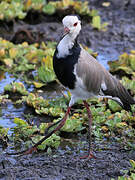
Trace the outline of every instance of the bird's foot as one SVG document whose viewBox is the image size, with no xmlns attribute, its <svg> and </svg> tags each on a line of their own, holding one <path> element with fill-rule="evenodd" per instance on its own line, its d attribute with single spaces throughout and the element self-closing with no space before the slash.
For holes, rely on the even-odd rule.
<svg viewBox="0 0 135 180">
<path fill-rule="evenodd" d="M 88 152 L 88 154 L 84 156 L 80 157 L 80 159 L 89 159 L 87 160 L 92 159 L 94 159 L 92 158 L 96 159 L 96 156 L 92 154 L 94 153 L 90 152 L 92 151 Z"/>
<path fill-rule="evenodd" d="M 33 152 L 37 151 L 37 147 L 31 147 L 31 148 L 24 152 L 23 154 L 25 155 L 32 154 L 32 152 Z"/>
</svg>

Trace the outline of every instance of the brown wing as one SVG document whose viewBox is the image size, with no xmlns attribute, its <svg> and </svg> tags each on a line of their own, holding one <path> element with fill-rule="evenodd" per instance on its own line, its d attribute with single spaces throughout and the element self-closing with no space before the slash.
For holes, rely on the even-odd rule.
<svg viewBox="0 0 135 180">
<path fill-rule="evenodd" d="M 102 83 L 105 83 L 106 87 L 106 88 L 111 87 L 108 89 L 115 89 L 115 83 L 114 83 L 112 75 L 100 64 L 98 62 L 95 58 L 91 56 L 88 52 L 83 49 L 82 50 L 79 59 L 78 64 L 76 66 L 76 72 L 78 77 L 81 78 L 85 86 L 88 91 L 93 92 L 97 94 L 100 92 L 101 87 Z"/>
<path fill-rule="evenodd" d="M 78 63 L 76 66 L 76 73 L 79 78 L 81 78 L 85 87 L 89 92 L 93 92 L 94 94 L 99 95 L 100 91 L 102 90 L 103 94 L 107 96 L 118 97 L 121 101 L 124 104 L 120 104 L 126 109 L 130 109 L 130 104 L 134 104 L 135 102 L 134 100 L 128 92 L 118 80 L 113 76 L 100 64 L 99 64 L 97 60 L 93 57 L 86 51 L 82 48 Z"/>
</svg>

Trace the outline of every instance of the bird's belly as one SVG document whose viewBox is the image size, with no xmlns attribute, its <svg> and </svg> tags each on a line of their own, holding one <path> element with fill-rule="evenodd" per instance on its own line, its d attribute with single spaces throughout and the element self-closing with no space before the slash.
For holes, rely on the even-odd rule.
<svg viewBox="0 0 135 180">
<path fill-rule="evenodd" d="M 80 87 L 78 87 L 72 90 L 70 90 L 70 91 L 72 95 L 73 96 L 74 96 L 79 99 L 84 99 L 82 100 L 90 98 L 94 96 L 95 96 L 97 95 L 92 92 L 87 91 L 87 90 Z"/>
<path fill-rule="evenodd" d="M 85 100 L 92 97 L 97 96 L 97 95 L 92 92 L 87 91 L 87 90 L 80 87 L 76 87 L 78 88 L 74 88 L 72 91 L 71 89 L 69 90 L 71 93 L 71 99 L 69 105 L 70 106 L 71 106 L 79 100 Z"/>
</svg>

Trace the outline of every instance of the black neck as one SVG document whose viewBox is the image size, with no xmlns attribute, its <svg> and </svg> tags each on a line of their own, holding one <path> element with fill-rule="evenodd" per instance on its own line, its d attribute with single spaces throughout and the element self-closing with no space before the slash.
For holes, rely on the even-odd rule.
<svg viewBox="0 0 135 180">
<path fill-rule="evenodd" d="M 74 67 L 75 65 L 78 61 L 80 55 L 81 49 L 81 48 L 77 40 L 78 40 L 78 36 L 77 36 L 74 41 L 74 44 L 72 48 L 70 49 L 69 50 L 69 54 L 67 56 L 58 58 L 57 55 L 58 51 L 57 47 L 53 58 L 53 65 L 55 73 L 58 79 L 64 86 L 69 88 L 70 89 L 74 89 L 75 85 L 76 78 L 74 74 Z"/>
</svg>

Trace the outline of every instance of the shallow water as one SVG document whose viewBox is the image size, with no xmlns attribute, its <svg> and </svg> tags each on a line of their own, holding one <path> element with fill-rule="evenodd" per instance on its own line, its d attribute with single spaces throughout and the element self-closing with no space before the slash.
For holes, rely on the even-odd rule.
<svg viewBox="0 0 135 180">
<path fill-rule="evenodd" d="M 0 93 L 1 95 L 4 91 L 4 87 L 8 84 L 9 84 L 15 80 L 15 78 L 8 73 L 6 72 L 5 71 L 3 79 L 0 81 Z M 1 72 L 0 70 L 0 75 L 3 74 L 2 70 Z"/>
<path fill-rule="evenodd" d="M 112 61 L 118 59 L 119 54 L 117 53 L 116 52 L 111 54 L 107 53 L 103 53 L 99 51 L 99 54 L 96 59 L 97 59 L 99 63 L 103 65 L 108 71 L 109 69 L 108 61 Z"/>
<path fill-rule="evenodd" d="M 24 111 L 24 107 L 16 106 L 14 104 L 11 100 L 7 100 L 7 102 L 6 103 L 2 103 L 0 107 L 0 125 L 6 128 L 11 128 L 15 126 L 14 122 L 13 121 L 15 117 L 20 117 L 23 111 Z M 15 81 L 15 80 L 19 82 L 19 80 L 17 80 L 11 75 L 7 72 L 5 72 L 5 73 L 2 80 L 0 82 L 0 95 L 4 94 L 4 88 L 6 85 L 11 83 Z M 10 131 L 9 132 L 10 134 Z"/>
<path fill-rule="evenodd" d="M 14 102 L 10 101 L 11 102 L 6 103 L 6 105 L 2 105 L 0 109 L 0 125 L 1 125 L 6 128 L 11 128 L 15 126 L 15 124 L 13 122 L 14 118 L 16 117 L 20 118 L 23 117 L 23 114 L 26 107 L 27 106 L 23 105 L 20 107 L 14 105 Z M 11 83 L 15 81 L 16 82 L 20 82 L 20 80 L 19 79 L 15 79 L 13 76 L 6 72 L 4 75 L 3 79 L 0 82 L 0 94 L 3 94 L 4 92 L 4 88 L 6 85 Z M 46 88 L 44 88 L 44 92 L 41 92 L 41 96 L 43 96 L 45 98 L 54 98 L 60 96 L 60 92 L 56 92 L 57 87 L 54 87 L 53 84 L 51 88 L 51 86 Z M 109 69 L 109 67 L 107 63 L 109 58 L 114 59 L 114 57 L 110 58 L 108 54 L 108 57 L 101 53 L 97 56 L 97 60 L 107 69 Z M 33 89 L 34 88 L 29 88 L 28 91 L 32 91 Z M 65 90 L 64 93 L 66 93 Z M 115 57 L 117 56 L 116 54 Z"/>
<path fill-rule="evenodd" d="M 13 102 L 9 101 L 11 102 L 6 103 L 6 106 L 5 104 L 1 105 L 0 112 L 0 126 L 4 127 L 5 128 L 13 128 L 16 124 L 13 122 L 15 117 L 21 118 L 22 116 L 23 118 L 23 113 L 25 108 L 24 105 L 20 107 L 14 106 Z M 10 134 L 11 132 L 9 129 L 8 133 Z"/>
</svg>

